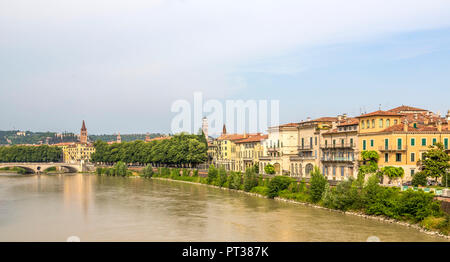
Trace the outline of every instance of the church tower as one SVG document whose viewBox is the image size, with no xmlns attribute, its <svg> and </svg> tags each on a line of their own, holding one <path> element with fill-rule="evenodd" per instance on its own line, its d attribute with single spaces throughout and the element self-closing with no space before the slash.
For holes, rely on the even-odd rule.
<svg viewBox="0 0 450 262">
<path fill-rule="evenodd" d="M 122 142 L 120 134 L 120 131 L 117 136 L 116 142 L 119 143 L 121 143 Z"/>
<path fill-rule="evenodd" d="M 223 128 L 222 134 L 225 135 L 227 134 L 226 127 L 224 123 Z"/>
<path fill-rule="evenodd" d="M 88 135 L 87 134 L 87 130 L 85 125 L 85 121 L 83 119 L 82 126 L 80 134 L 80 143 L 85 144 L 87 144 L 87 139 Z"/>
</svg>

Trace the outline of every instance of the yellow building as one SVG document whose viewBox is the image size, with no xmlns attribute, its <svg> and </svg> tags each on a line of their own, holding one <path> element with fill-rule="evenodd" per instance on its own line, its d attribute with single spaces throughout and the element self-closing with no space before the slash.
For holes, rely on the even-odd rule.
<svg viewBox="0 0 450 262">
<path fill-rule="evenodd" d="M 57 144 L 57 146 L 61 147 L 63 152 L 63 161 L 67 163 L 89 162 L 91 158 L 91 154 L 95 152 L 95 148 L 92 144 L 74 143 L 59 143 L 61 144 Z"/>
<path fill-rule="evenodd" d="M 399 182 L 411 180 L 413 174 L 418 171 L 417 161 L 421 159 L 423 153 L 429 150 L 429 146 L 438 143 L 444 144 L 445 149 L 448 150 L 449 146 L 450 133 L 447 120 L 426 110 L 403 106 L 387 111 L 378 111 L 359 116 L 359 132 L 358 136 L 359 142 L 359 152 L 373 150 L 378 152 L 380 157 L 378 163 L 380 168 L 387 166 L 403 167 L 405 174 L 404 178 L 398 181 Z"/>
<path fill-rule="evenodd" d="M 257 134 L 255 135 L 244 135 L 245 138 L 238 140 L 234 142 L 236 146 L 237 167 L 237 171 L 244 172 L 248 167 L 252 167 L 256 164 L 259 164 L 259 160 L 263 155 L 264 151 L 263 142 L 269 136 L 265 135 Z"/>
</svg>

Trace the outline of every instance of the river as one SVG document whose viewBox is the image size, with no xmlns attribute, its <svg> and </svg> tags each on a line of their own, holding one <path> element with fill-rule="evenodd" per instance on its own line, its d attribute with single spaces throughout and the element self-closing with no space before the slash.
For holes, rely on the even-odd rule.
<svg viewBox="0 0 450 262">
<path fill-rule="evenodd" d="M 366 241 L 368 237 L 374 236 L 383 241 L 446 241 L 445 239 L 425 234 L 411 228 L 300 205 L 246 195 L 242 193 L 223 190 L 202 185 L 196 185 L 179 182 L 150 179 L 111 177 L 84 174 L 40 175 L 29 176 L 0 174 L 0 241 L 66 241 L 70 237 L 78 238 L 82 241 Z"/>
</svg>

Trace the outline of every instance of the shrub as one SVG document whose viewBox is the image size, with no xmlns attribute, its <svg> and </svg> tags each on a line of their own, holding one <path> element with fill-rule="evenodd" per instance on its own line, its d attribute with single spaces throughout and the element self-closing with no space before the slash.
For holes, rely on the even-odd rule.
<svg viewBox="0 0 450 262">
<path fill-rule="evenodd" d="M 264 168 L 264 172 L 267 174 L 275 174 L 275 169 L 273 165 L 271 164 L 267 164 Z"/>
<path fill-rule="evenodd" d="M 250 192 L 258 194 L 265 196 L 267 196 L 268 192 L 269 189 L 267 187 L 263 186 L 255 186 L 257 187 L 253 187 Z"/>
<path fill-rule="evenodd" d="M 101 167 L 97 167 L 96 169 L 96 173 L 97 175 L 101 175 L 102 173 L 102 168 Z"/>
<path fill-rule="evenodd" d="M 216 184 L 217 186 L 222 187 L 227 181 L 227 173 L 224 167 L 220 167 L 218 173 L 218 175 L 216 179 Z"/>
<path fill-rule="evenodd" d="M 329 185 L 327 185 L 324 194 L 323 203 L 326 207 L 345 211 L 351 209 L 357 209 L 362 206 L 361 204 L 361 197 L 358 193 L 358 188 L 352 179 L 345 181 L 341 182 L 334 188 L 330 189 Z"/>
<path fill-rule="evenodd" d="M 198 174 L 198 169 L 194 169 L 193 171 L 193 175 L 191 176 L 195 177 L 198 177 L 199 173 Z"/>
<path fill-rule="evenodd" d="M 432 215 L 435 216 L 441 216 L 442 212 L 440 209 L 440 205 L 438 201 L 434 200 L 434 195 L 430 193 L 426 193 L 422 190 L 416 191 L 409 189 L 408 190 L 400 193 L 398 209 L 398 214 L 403 217 L 413 220 L 414 222 L 418 222 L 423 220 L 427 217 Z"/>
<path fill-rule="evenodd" d="M 417 172 L 419 173 L 414 174 L 411 182 L 413 186 L 417 187 L 418 186 L 426 186 L 427 184 L 427 178 L 425 174 L 426 173 L 421 172 Z"/>
<path fill-rule="evenodd" d="M 276 176 L 270 180 L 268 187 L 268 197 L 271 198 L 278 196 L 280 191 L 287 189 L 292 182 L 292 180 L 290 177 L 280 176 Z"/>
<path fill-rule="evenodd" d="M 253 168 L 251 167 L 246 169 L 244 177 L 244 181 L 243 185 L 244 187 L 244 191 L 249 192 L 250 192 L 252 188 L 258 186 L 258 180 L 256 176 L 256 174 Z"/>
<path fill-rule="evenodd" d="M 153 167 L 151 165 L 147 165 L 142 171 L 142 172 L 141 176 L 147 178 L 151 178 L 154 174 Z"/>
<path fill-rule="evenodd" d="M 228 188 L 233 189 L 239 190 L 241 188 L 242 182 L 242 176 L 240 172 L 231 172 L 229 176 L 228 177 Z"/>
<path fill-rule="evenodd" d="M 182 176 L 186 177 L 189 176 L 190 172 L 191 171 L 187 169 L 183 169 L 182 172 Z"/>
<path fill-rule="evenodd" d="M 327 181 L 325 177 L 321 174 L 318 167 L 316 166 L 311 174 L 310 187 L 311 200 L 315 203 L 321 200 L 323 192 L 324 192 Z"/>
<path fill-rule="evenodd" d="M 208 184 L 212 184 L 216 180 L 218 173 L 217 169 L 213 166 L 215 165 L 210 165 L 210 166 L 208 170 L 207 182 Z"/>
</svg>

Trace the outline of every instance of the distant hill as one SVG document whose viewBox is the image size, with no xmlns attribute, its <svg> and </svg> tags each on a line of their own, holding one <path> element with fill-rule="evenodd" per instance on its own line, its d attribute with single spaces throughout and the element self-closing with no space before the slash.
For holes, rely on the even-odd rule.
<svg viewBox="0 0 450 262">
<path fill-rule="evenodd" d="M 89 140 L 91 141 L 95 141 L 99 140 L 107 142 L 116 141 L 117 139 L 117 134 L 110 135 L 108 134 L 105 134 L 101 135 L 89 135 Z M 123 142 L 128 142 L 138 140 L 145 140 L 146 136 L 146 134 L 121 134 L 121 138 Z M 159 136 L 164 136 L 164 134 L 158 133 L 152 133 L 148 135 L 150 138 L 161 137 Z"/>
<path fill-rule="evenodd" d="M 76 134 L 72 133 L 41 132 L 37 132 L 14 130 L 9 131 L 0 131 L 0 145 L 6 145 L 29 144 L 53 144 L 65 142 L 77 142 L 78 138 Z M 89 141 L 93 142 L 97 140 L 101 140 L 107 142 L 116 141 L 117 135 L 115 134 L 105 134 L 101 135 L 89 135 Z M 121 138 L 123 142 L 126 142 L 138 140 L 145 140 L 146 134 L 121 134 Z M 157 133 L 153 133 L 148 135 L 152 138 L 163 136 L 165 134 Z"/>
</svg>

